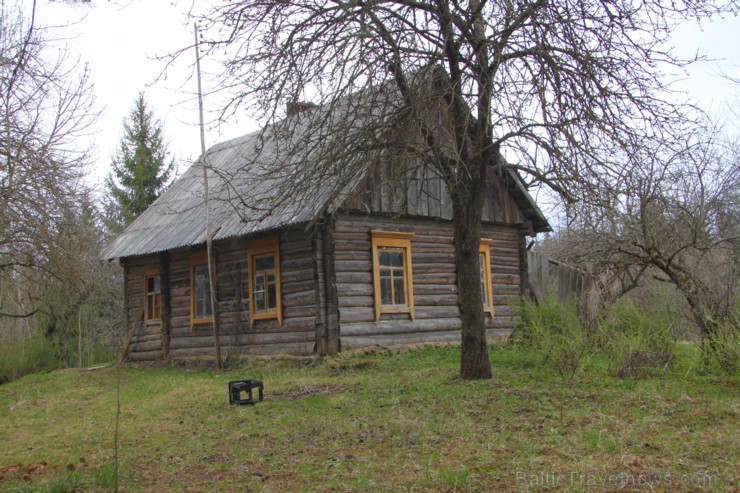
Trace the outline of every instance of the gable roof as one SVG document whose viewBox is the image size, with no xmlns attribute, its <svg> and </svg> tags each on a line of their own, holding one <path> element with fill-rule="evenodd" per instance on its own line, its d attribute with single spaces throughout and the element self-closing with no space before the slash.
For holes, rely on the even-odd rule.
<svg viewBox="0 0 740 493">
<path fill-rule="evenodd" d="M 259 161 L 251 162 L 243 157 L 255 153 L 255 148 L 262 145 L 261 130 L 238 138 L 215 145 L 207 151 L 210 211 L 214 241 L 240 236 L 244 236 L 314 220 L 321 214 L 333 195 L 337 193 L 335 184 L 324 182 L 309 201 L 282 201 L 268 212 L 263 206 L 258 208 L 240 207 L 237 191 L 249 190 L 249 195 L 254 198 L 262 198 L 268 202 L 271 191 L 281 179 L 245 180 L 243 167 L 248 162 L 253 173 L 258 173 Z M 206 243 L 206 214 L 203 187 L 203 168 L 200 160 L 191 166 L 145 211 L 103 250 L 101 255 L 108 260 L 156 253 Z M 276 151 L 269 148 L 269 139 L 268 146 L 261 148 L 261 154 L 268 156 Z"/>
<path fill-rule="evenodd" d="M 293 225 L 312 222 L 329 210 L 337 210 L 369 170 L 369 160 L 352 175 L 333 168 L 317 171 L 315 176 L 301 176 L 301 180 L 312 180 L 311 193 L 293 195 L 292 182 L 295 178 L 289 172 L 276 176 L 273 164 L 290 152 L 291 142 L 300 142 L 300 136 L 311 132 L 313 119 L 299 113 L 274 126 L 212 146 L 206 153 L 211 221 L 214 241 L 266 232 Z M 146 210 L 102 251 L 101 256 L 109 260 L 157 253 L 206 243 L 206 215 L 203 186 L 202 156 Z M 550 226 L 516 172 L 510 170 L 507 188 L 535 232 L 550 231 Z M 342 114 L 358 109 L 347 104 L 330 107 L 319 107 L 308 112 L 324 119 L 331 119 L 333 125 L 362 125 L 363 118 L 342 119 Z M 311 159 L 313 152 L 309 151 L 290 156 L 286 159 Z M 289 122 L 291 136 L 285 137 L 285 122 Z"/>
</svg>

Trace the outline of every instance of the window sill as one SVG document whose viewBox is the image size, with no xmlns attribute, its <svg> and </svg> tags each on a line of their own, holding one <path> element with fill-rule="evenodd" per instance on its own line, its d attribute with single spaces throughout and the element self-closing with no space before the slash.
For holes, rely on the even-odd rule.
<svg viewBox="0 0 740 493">
<path fill-rule="evenodd" d="M 405 306 L 393 307 L 389 306 L 385 306 L 380 309 L 375 321 L 379 321 L 381 316 L 384 314 L 401 314 L 406 313 L 410 315 L 411 321 L 415 319 L 413 307 Z"/>
</svg>

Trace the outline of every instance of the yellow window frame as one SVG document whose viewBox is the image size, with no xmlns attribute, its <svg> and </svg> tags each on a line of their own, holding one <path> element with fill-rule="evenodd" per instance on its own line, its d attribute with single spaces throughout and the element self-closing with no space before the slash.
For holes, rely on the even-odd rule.
<svg viewBox="0 0 740 493">
<path fill-rule="evenodd" d="M 248 262 L 249 297 L 250 323 L 253 327 L 254 321 L 264 319 L 277 319 L 278 323 L 282 324 L 283 317 L 282 310 L 281 277 L 279 247 L 279 240 L 278 236 L 272 236 L 247 242 Z M 255 278 L 256 274 L 256 260 L 268 256 L 273 256 L 275 260 L 274 274 L 276 279 L 275 284 L 276 293 L 275 308 L 260 312 L 256 312 L 256 305 L 254 301 L 254 291 L 256 282 Z M 267 307 L 267 297 L 265 301 Z"/>
<path fill-rule="evenodd" d="M 408 313 L 413 321 L 415 315 L 414 308 L 413 283 L 411 257 L 411 239 L 414 235 L 413 233 L 371 230 L 372 258 L 375 316 L 375 321 L 379 320 L 382 313 Z M 379 253 L 385 249 L 401 249 L 403 253 L 404 273 L 405 305 L 382 305 L 381 291 Z"/>
<path fill-rule="evenodd" d="M 490 246 L 493 240 L 483 238 L 485 239 L 481 239 L 479 253 L 481 261 L 481 269 L 483 274 L 483 283 L 484 289 L 483 298 L 483 304 L 484 312 L 488 313 L 492 318 L 494 315 L 494 309 L 492 291 L 492 276 L 490 254 Z"/>
</svg>

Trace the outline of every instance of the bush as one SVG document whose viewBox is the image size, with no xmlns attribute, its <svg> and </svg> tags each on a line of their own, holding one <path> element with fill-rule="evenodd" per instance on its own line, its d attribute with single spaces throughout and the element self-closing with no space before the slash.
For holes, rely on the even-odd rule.
<svg viewBox="0 0 740 493">
<path fill-rule="evenodd" d="M 600 323 L 600 338 L 604 343 L 604 348 L 609 360 L 610 373 L 619 378 L 644 378 L 652 375 L 657 371 L 663 369 L 675 359 L 675 341 L 671 329 L 674 324 L 666 312 L 654 311 L 641 311 L 634 304 L 627 300 L 622 300 L 610 308 L 603 316 Z"/>
<path fill-rule="evenodd" d="M 23 332 L 19 333 L 12 331 L 4 334 L 0 343 L 0 384 L 16 379 L 31 373 L 52 370 L 58 368 L 58 362 L 56 356 L 56 348 L 54 343 L 44 338 L 40 331 Z"/>
<path fill-rule="evenodd" d="M 582 368 L 582 360 L 589 351 L 591 347 L 587 331 L 579 319 L 575 305 L 571 303 L 564 305 L 556 301 L 556 296 L 552 295 L 540 303 L 528 300 L 522 302 L 519 322 L 512 335 L 511 340 L 513 344 L 532 349 L 543 355 L 545 363 L 551 363 L 562 377 L 572 378 L 578 370 Z"/>
<path fill-rule="evenodd" d="M 738 339 L 738 327 L 740 327 L 740 313 L 736 310 L 731 314 L 729 318 L 721 323 L 717 324 L 715 332 L 704 341 L 702 348 L 702 362 L 706 371 L 716 371 L 723 374 L 732 375 L 738 372 L 738 368 L 740 361 L 740 342 Z"/>
<path fill-rule="evenodd" d="M 118 350 L 118 344 L 105 334 L 96 331 L 93 327 L 83 326 L 81 345 L 78 345 L 77 335 L 72 339 L 67 340 L 62 349 L 58 335 L 50 339 L 45 338 L 43 324 L 34 328 L 0 325 L 0 384 L 11 381 L 32 373 L 55 370 L 59 368 L 76 367 L 81 364 L 86 366 L 114 360 Z"/>
</svg>

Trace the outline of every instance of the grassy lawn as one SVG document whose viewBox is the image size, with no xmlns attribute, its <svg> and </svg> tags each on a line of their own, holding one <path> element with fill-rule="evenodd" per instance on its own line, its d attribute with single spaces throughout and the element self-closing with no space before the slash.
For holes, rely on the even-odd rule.
<svg viewBox="0 0 740 493">
<path fill-rule="evenodd" d="M 738 489 L 738 379 L 697 375 L 692 365 L 696 355 L 691 347 L 683 346 L 680 361 L 661 378 L 635 381 L 615 379 L 606 375 L 605 363 L 596 358 L 572 381 L 564 381 L 535 356 L 520 349 L 492 346 L 491 355 L 494 368 L 493 380 L 469 382 L 456 379 L 460 355 L 457 346 L 391 353 L 380 351 L 328 360 L 249 360 L 222 372 L 201 368 L 126 368 L 121 371 L 120 486 L 123 491 L 730 491 Z M 0 387 L 0 491 L 108 491 L 112 489 L 116 398 L 116 369 L 108 368 L 95 371 L 68 370 L 33 375 Z M 227 381 L 246 378 L 264 380 L 265 401 L 251 408 L 228 405 Z"/>
</svg>

